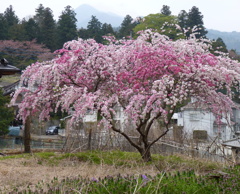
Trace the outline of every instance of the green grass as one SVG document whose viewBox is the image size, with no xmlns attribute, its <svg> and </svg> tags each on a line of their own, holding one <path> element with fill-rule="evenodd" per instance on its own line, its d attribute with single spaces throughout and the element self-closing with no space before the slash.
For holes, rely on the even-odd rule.
<svg viewBox="0 0 240 194">
<path fill-rule="evenodd" d="M 155 160 L 156 162 L 157 167 L 159 167 L 159 169 L 163 170 L 167 168 L 169 168 L 173 170 L 180 170 L 178 169 L 187 170 L 193 170 L 202 172 L 207 171 L 211 171 L 217 169 L 221 169 L 221 164 L 214 162 L 196 159 L 189 158 L 181 156 L 174 155 L 170 156 L 163 157 L 160 161 L 159 158 Z"/>
<path fill-rule="evenodd" d="M 160 171 L 169 170 L 186 170 L 205 171 L 209 171 L 217 169 L 221 169 L 223 165 L 215 162 L 206 161 L 197 159 L 186 158 L 185 156 L 178 155 L 167 156 L 163 156 L 159 154 L 152 154 L 152 161 L 147 163 L 143 162 L 139 153 L 132 152 L 114 151 L 84 151 L 86 152 L 70 153 L 66 153 L 44 152 L 39 152 L 31 154 L 25 154 L 13 155 L 0 158 L 2 160 L 12 158 L 30 157 L 34 157 L 39 160 L 41 160 L 41 164 L 56 164 L 63 160 L 75 160 L 81 162 L 87 162 L 91 164 L 99 165 L 101 164 L 118 166 L 129 167 L 153 165 Z"/>
<path fill-rule="evenodd" d="M 0 162 L 1 160 L 12 159 L 24 158 L 28 158 L 32 156 L 29 154 L 18 154 L 16 155 L 9 155 L 2 157 L 0 157 Z"/>
<path fill-rule="evenodd" d="M 15 75 L 2 76 L 0 81 L 3 82 L 13 83 L 19 80 L 20 80 L 20 75 L 19 74 L 15 74 Z"/>
</svg>

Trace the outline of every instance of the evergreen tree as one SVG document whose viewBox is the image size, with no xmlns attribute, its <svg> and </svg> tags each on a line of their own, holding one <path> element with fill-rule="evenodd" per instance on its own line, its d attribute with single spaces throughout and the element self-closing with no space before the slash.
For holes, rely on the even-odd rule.
<svg viewBox="0 0 240 194">
<path fill-rule="evenodd" d="M 26 32 L 24 26 L 23 22 L 22 24 L 16 24 L 10 27 L 8 31 L 9 33 L 9 39 L 14 40 L 23 41 L 27 40 Z"/>
<path fill-rule="evenodd" d="M 35 22 L 41 27 L 43 23 L 45 10 L 44 6 L 41 4 L 39 6 L 35 11 L 36 13 L 34 17 Z"/>
<path fill-rule="evenodd" d="M 58 37 L 58 48 L 62 48 L 63 44 L 68 41 L 75 39 L 76 39 L 77 35 L 77 26 L 76 24 L 77 20 L 75 16 L 76 16 L 76 14 L 72 8 L 70 7 L 72 6 L 67 6 L 60 16 L 59 17 L 58 25 L 57 29 Z"/>
<path fill-rule="evenodd" d="M 203 20 L 203 16 L 199 10 L 196 6 L 193 6 L 189 12 L 188 15 L 187 26 L 191 28 L 191 29 L 196 26 L 200 29 L 196 31 L 198 34 L 196 34 L 197 39 L 198 38 L 203 37 L 207 34 L 207 32 L 204 26 L 202 25 L 204 25 Z M 190 32 L 189 33 L 190 35 Z"/>
<path fill-rule="evenodd" d="M 111 24 L 104 23 L 102 26 L 102 34 L 104 35 L 108 35 L 109 34 L 114 35 L 114 31 Z"/>
<path fill-rule="evenodd" d="M 135 24 L 137 23 L 133 22 L 133 18 L 129 15 L 126 15 L 122 23 L 121 24 L 118 36 L 120 38 L 132 36 L 133 30 L 133 28 L 137 25 Z"/>
<path fill-rule="evenodd" d="M 92 16 L 90 21 L 88 23 L 87 28 L 89 35 L 89 37 L 94 39 L 98 42 L 101 43 L 103 41 L 102 34 L 102 23 L 95 17 L 97 16 Z"/>
<path fill-rule="evenodd" d="M 44 17 L 42 23 L 42 29 L 41 29 L 43 37 L 42 43 L 46 45 L 46 47 L 53 51 L 57 49 L 56 40 L 56 25 L 55 21 L 53 17 L 52 11 L 51 9 L 47 7 L 44 12 Z"/>
<path fill-rule="evenodd" d="M 3 93 L 1 89 L 0 90 L 0 136 L 5 135 L 9 132 L 8 128 L 10 124 L 14 119 L 14 113 L 12 108 L 7 107 L 8 102 L 9 104 L 10 98 L 6 96 L 3 96 Z"/>
<path fill-rule="evenodd" d="M 187 27 L 188 23 L 187 25 L 188 21 L 188 14 L 185 10 L 181 10 L 179 14 L 178 15 L 178 22 L 179 26 L 183 29 L 186 29 L 188 26 Z"/>
<path fill-rule="evenodd" d="M 172 15 L 171 14 L 170 7 L 166 5 L 163 5 L 163 6 L 161 10 L 161 14 L 168 16 Z"/>
<path fill-rule="evenodd" d="M 86 40 L 86 39 L 90 38 L 89 34 L 87 29 L 83 28 L 80 28 L 78 31 L 78 36 L 81 38 Z"/>
<path fill-rule="evenodd" d="M 27 21 L 26 21 L 23 23 L 24 25 L 26 36 L 27 37 L 26 40 L 33 41 L 31 40 L 37 39 L 39 30 L 39 27 L 33 18 L 31 18 Z"/>
<path fill-rule="evenodd" d="M 6 19 L 2 13 L 0 15 L 0 27 L 1 25 L 0 32 L 0 40 L 6 40 L 8 36 L 8 30 L 7 23 Z"/>
<path fill-rule="evenodd" d="M 213 51 L 218 51 L 226 53 L 228 53 L 228 51 L 226 45 L 222 39 L 223 38 L 218 37 L 216 41 L 213 41 L 212 45 L 213 53 L 218 56 L 219 54 Z"/>
<path fill-rule="evenodd" d="M 33 18 L 38 27 L 36 34 L 37 32 L 37 41 L 38 43 L 42 43 L 43 41 L 43 36 L 42 32 L 43 28 L 43 22 L 45 15 L 44 17 L 45 13 L 45 9 L 43 5 L 41 3 L 38 8 L 37 8 L 35 12 L 36 12 L 36 13 Z"/>
<path fill-rule="evenodd" d="M 11 5 L 10 4 L 9 8 L 6 9 L 4 13 L 4 17 L 6 22 L 7 30 L 8 35 L 7 36 L 8 39 L 12 39 L 10 31 L 12 26 L 14 26 L 18 24 L 19 20 L 17 16 L 15 15 L 15 11 L 13 10 L 13 6 Z"/>
<path fill-rule="evenodd" d="M 9 8 L 6 9 L 4 13 L 4 16 L 6 20 L 9 27 L 14 25 L 17 24 L 18 24 L 19 20 L 17 16 L 15 15 L 15 11 L 13 10 L 13 6 L 11 5 L 10 4 Z"/>
</svg>

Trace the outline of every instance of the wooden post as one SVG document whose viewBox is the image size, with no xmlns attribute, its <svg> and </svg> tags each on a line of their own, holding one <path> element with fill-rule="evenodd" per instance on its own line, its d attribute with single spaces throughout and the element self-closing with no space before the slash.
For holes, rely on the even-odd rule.
<svg viewBox="0 0 240 194">
<path fill-rule="evenodd" d="M 91 150 L 92 146 L 91 144 L 92 136 L 92 129 L 91 127 L 89 131 L 88 142 L 88 150 Z"/>
<path fill-rule="evenodd" d="M 24 152 L 27 153 L 31 153 L 31 148 L 30 144 L 31 140 L 30 133 L 30 117 L 27 117 L 26 122 L 25 120 L 24 133 Z"/>
<path fill-rule="evenodd" d="M 236 148 L 232 147 L 231 149 L 232 153 L 232 159 L 234 164 L 238 163 L 237 162 L 236 157 Z"/>
</svg>

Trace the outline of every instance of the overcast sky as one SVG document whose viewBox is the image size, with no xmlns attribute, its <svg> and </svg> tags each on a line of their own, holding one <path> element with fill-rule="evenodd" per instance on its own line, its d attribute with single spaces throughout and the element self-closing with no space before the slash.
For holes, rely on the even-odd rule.
<svg viewBox="0 0 240 194">
<path fill-rule="evenodd" d="M 205 27 L 209 29 L 232 32 L 230 31 L 236 31 L 240 32 L 240 0 L 0 0 L 1 4 L 0 9 L 0 13 L 3 13 L 9 5 L 12 5 L 15 12 L 17 16 L 21 19 L 26 16 L 35 15 L 35 9 L 39 6 L 40 2 L 44 7 L 48 7 L 52 9 L 55 19 L 58 19 L 58 17 L 67 5 L 71 5 L 70 6 L 75 9 L 82 4 L 88 4 L 93 6 L 100 11 L 111 12 L 124 16 L 128 14 L 134 17 L 141 16 L 145 16 L 151 13 L 159 13 L 163 5 L 169 5 L 173 15 L 177 15 L 181 10 L 185 10 L 188 12 L 193 6 L 197 6 L 204 17 L 203 19 Z"/>
</svg>

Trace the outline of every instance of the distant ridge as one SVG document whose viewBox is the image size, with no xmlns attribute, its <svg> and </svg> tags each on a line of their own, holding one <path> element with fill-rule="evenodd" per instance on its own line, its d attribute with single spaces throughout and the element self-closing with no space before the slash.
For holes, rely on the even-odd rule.
<svg viewBox="0 0 240 194">
<path fill-rule="evenodd" d="M 86 4 L 83 4 L 75 9 L 76 17 L 78 21 L 77 23 L 77 27 L 80 28 L 86 28 L 88 23 L 91 19 L 91 17 L 92 15 L 97 17 L 98 20 L 102 23 L 107 23 L 112 25 L 112 27 L 119 27 L 121 24 L 124 18 L 124 17 L 118 15 L 113 13 L 110 13 L 102 12 L 91 6 Z"/>
<path fill-rule="evenodd" d="M 77 25 L 78 28 L 86 28 L 90 20 L 92 15 L 97 17 L 98 20 L 102 23 L 107 23 L 112 25 L 112 27 L 120 27 L 121 24 L 124 18 L 125 17 L 109 12 L 104 12 L 100 11 L 93 7 L 87 4 L 83 4 L 78 7 L 73 11 L 75 11 L 77 20 L 78 20 Z M 239 55 L 240 53 L 240 32 L 234 32 L 236 31 L 230 32 L 223 32 L 216 30 L 211 29 L 207 29 L 208 32 L 206 36 L 211 40 L 219 38 L 219 37 L 222 38 L 227 47 L 228 50 L 235 49 Z"/>
<path fill-rule="evenodd" d="M 207 29 L 208 33 L 207 34 L 207 38 L 211 39 L 211 40 L 215 39 L 215 40 L 220 37 L 224 42 L 226 45 L 228 50 L 229 50 L 233 49 L 237 51 L 238 54 L 240 54 L 240 32 L 232 31 L 234 32 L 224 32 L 216 30 L 211 29 Z"/>
</svg>

